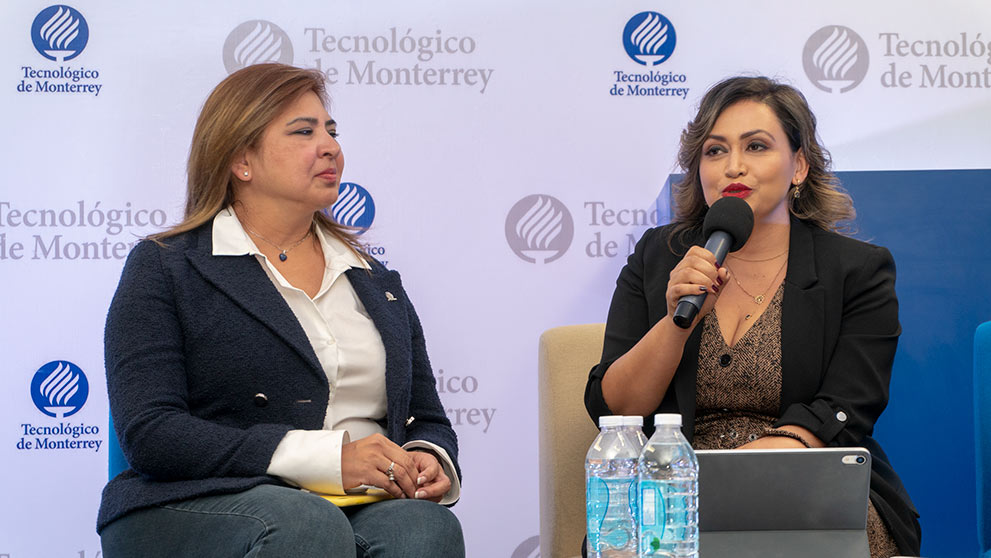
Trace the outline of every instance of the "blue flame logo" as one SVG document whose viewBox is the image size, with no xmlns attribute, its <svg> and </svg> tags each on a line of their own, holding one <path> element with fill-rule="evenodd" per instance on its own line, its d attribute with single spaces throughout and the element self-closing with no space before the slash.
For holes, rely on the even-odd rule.
<svg viewBox="0 0 991 558">
<path fill-rule="evenodd" d="M 88 397 L 89 386 L 87 378 L 81 369 L 73 363 L 66 361 L 52 361 L 39 368 L 32 379 L 31 388 L 32 399 L 37 408 L 43 413 L 48 416 L 60 419 L 74 414 L 82 408 Z"/>
<path fill-rule="evenodd" d="M 87 45 L 89 33 L 88 25 L 85 19 L 79 11 L 69 6 L 63 5 L 53 5 L 39 12 L 32 25 L 31 36 L 35 47 L 41 55 L 50 60 L 61 62 L 71 60 L 78 56 Z"/>
<path fill-rule="evenodd" d="M 336 222 L 349 227 L 354 227 L 358 229 L 358 234 L 362 234 L 372 225 L 375 215 L 375 205 L 372 197 L 366 189 L 356 183 L 342 182 L 339 188 L 338 200 L 331 207 L 331 216 Z"/>
<path fill-rule="evenodd" d="M 676 42 L 676 34 L 674 26 L 666 17 L 659 13 L 647 11 L 635 15 L 627 22 L 623 34 L 623 44 L 628 55 L 637 63 L 648 66 L 654 66 L 660 64 L 670 58 L 675 48 Z"/>
</svg>

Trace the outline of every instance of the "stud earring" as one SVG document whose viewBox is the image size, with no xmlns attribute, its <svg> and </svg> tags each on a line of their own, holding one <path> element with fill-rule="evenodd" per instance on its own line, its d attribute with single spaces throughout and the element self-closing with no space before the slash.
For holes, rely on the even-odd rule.
<svg viewBox="0 0 991 558">
<path fill-rule="evenodd" d="M 244 171 L 243 174 L 244 177 L 248 177 L 249 174 L 248 171 Z"/>
</svg>

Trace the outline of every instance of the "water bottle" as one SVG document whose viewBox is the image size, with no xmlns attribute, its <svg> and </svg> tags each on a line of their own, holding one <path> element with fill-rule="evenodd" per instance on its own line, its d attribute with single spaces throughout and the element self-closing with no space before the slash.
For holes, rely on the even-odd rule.
<svg viewBox="0 0 991 558">
<path fill-rule="evenodd" d="M 585 464 L 586 472 L 586 495 L 588 554 L 589 558 L 634 558 L 637 554 L 636 523 L 636 470 L 639 453 L 635 439 L 623 423 L 623 416 L 605 416 L 600 418 L 601 431 L 588 451 Z"/>
<path fill-rule="evenodd" d="M 642 428 L 643 424 L 643 417 L 639 416 L 622 416 L 622 426 L 624 431 L 633 444 L 639 459 L 639 455 L 646 444 L 647 438 L 643 432 Z M 639 506 L 638 497 L 634 494 L 631 498 L 631 505 L 634 515 L 635 523 L 639 523 Z"/>
<path fill-rule="evenodd" d="M 643 417 L 639 416 L 623 416 L 623 426 L 635 444 L 638 456 L 647 442 L 647 438 L 644 434 L 642 429 L 643 423 Z"/>
<path fill-rule="evenodd" d="M 677 414 L 659 414 L 655 416 L 656 430 L 643 449 L 638 462 L 639 506 L 640 515 L 638 528 L 639 538 L 639 557 L 697 558 L 699 550 L 698 511 L 698 461 L 691 446 L 681 432 L 681 416 Z"/>
</svg>

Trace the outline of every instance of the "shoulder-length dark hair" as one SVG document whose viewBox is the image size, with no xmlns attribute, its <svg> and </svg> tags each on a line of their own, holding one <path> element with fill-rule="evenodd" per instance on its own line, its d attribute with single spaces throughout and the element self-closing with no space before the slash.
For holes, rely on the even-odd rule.
<svg viewBox="0 0 991 558">
<path fill-rule="evenodd" d="M 248 66 L 231 74 L 217 85 L 207 99 L 198 118 L 193 134 L 187 168 L 187 192 L 184 219 L 172 228 L 149 237 L 153 240 L 160 241 L 196 228 L 211 220 L 223 209 L 234 201 L 235 180 L 232 169 L 235 158 L 249 148 L 257 148 L 265 130 L 275 117 L 308 91 L 315 93 L 326 107 L 328 101 L 323 74 L 316 70 L 302 69 L 283 64 L 268 63 Z M 361 249 L 355 234 L 320 211 L 315 211 L 313 217 L 315 222 L 360 255 Z"/>
<path fill-rule="evenodd" d="M 674 222 L 676 235 L 701 226 L 708 208 L 703 195 L 699 172 L 703 145 L 710 134 L 718 118 L 727 107 L 744 100 L 752 100 L 765 104 L 774 112 L 786 134 L 792 152 L 802 151 L 809 167 L 808 175 L 800 185 L 800 197 L 787 196 L 789 212 L 797 218 L 809 221 L 825 230 L 842 231 L 841 222 L 852 221 L 856 215 L 851 198 L 842 188 L 830 169 L 831 163 L 828 151 L 820 145 L 816 130 L 816 119 L 802 93 L 793 87 L 775 81 L 766 77 L 733 77 L 715 84 L 702 98 L 697 114 L 682 132 L 678 160 L 685 174 L 683 179 L 673 186 Z"/>
</svg>

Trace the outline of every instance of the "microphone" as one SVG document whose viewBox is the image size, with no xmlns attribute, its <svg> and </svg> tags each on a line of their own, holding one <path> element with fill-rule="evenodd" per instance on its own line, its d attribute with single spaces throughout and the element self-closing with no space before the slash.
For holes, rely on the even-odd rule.
<svg viewBox="0 0 991 558">
<path fill-rule="evenodd" d="M 735 252 L 744 246 L 752 231 L 754 223 L 754 217 L 751 208 L 743 199 L 735 197 L 723 197 L 711 205 L 703 221 L 703 236 L 708 237 L 704 248 L 714 254 L 718 266 L 720 266 L 729 252 Z M 699 294 L 681 296 L 672 319 L 679 328 L 688 329 L 702 306 L 708 293 L 704 292 Z"/>
</svg>

